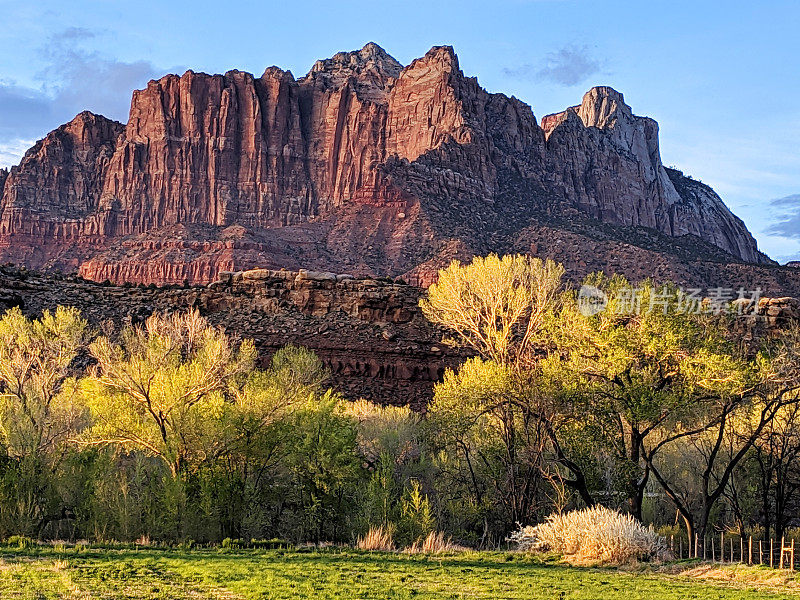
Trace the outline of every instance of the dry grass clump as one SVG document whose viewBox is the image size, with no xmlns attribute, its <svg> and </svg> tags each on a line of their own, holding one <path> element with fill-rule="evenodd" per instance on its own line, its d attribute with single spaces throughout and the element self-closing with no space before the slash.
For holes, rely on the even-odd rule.
<svg viewBox="0 0 800 600">
<path fill-rule="evenodd" d="M 566 561 L 572 564 L 602 564 L 619 565 L 639 561 L 667 559 L 668 555 L 666 540 L 631 516 L 600 506 L 596 506 L 563 514 L 554 514 L 548 517 L 545 522 L 535 526 L 526 526 L 513 533 L 508 539 L 522 551 L 534 550 L 555 552 L 563 555 Z"/>
<path fill-rule="evenodd" d="M 392 551 L 395 549 L 393 540 L 394 528 L 390 526 L 383 525 L 376 527 L 371 527 L 367 534 L 357 539 L 357 548 L 362 550 L 373 551 Z"/>
<path fill-rule="evenodd" d="M 441 553 L 467 550 L 466 549 L 452 542 L 452 538 L 448 536 L 443 532 L 430 532 L 426 538 L 420 542 L 416 542 L 403 551 L 408 554 L 429 553 Z"/>
<path fill-rule="evenodd" d="M 708 563 L 697 564 L 693 563 L 670 563 L 659 567 L 655 572 L 675 576 L 680 576 L 695 580 L 714 582 L 723 582 L 737 586 L 760 589 L 767 589 L 785 593 L 789 591 L 796 593 L 800 588 L 800 582 L 795 579 L 794 573 L 784 570 L 772 569 L 765 565 L 728 564 Z"/>
</svg>

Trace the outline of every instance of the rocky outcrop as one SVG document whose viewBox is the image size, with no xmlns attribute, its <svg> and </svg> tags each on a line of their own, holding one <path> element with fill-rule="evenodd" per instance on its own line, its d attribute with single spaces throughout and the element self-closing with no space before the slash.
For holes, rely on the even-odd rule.
<svg viewBox="0 0 800 600">
<path fill-rule="evenodd" d="M 5 179 L 0 207 L 0 253 L 4 259 L 25 264 L 39 265 L 59 256 L 68 248 L 83 247 L 85 252 L 94 252 L 106 242 L 107 235 L 105 215 L 98 202 L 107 170 L 123 125 L 87 111 L 76 116 L 73 120 L 50 133 L 26 153 L 19 166 L 13 167 Z M 64 265 L 74 269 L 78 266 L 83 251 L 77 250 Z"/>
<path fill-rule="evenodd" d="M 470 355 L 441 343 L 443 333 L 426 321 L 417 305 L 422 289 L 390 280 L 358 279 L 350 275 L 319 271 L 259 269 L 222 273 L 218 280 L 207 286 L 145 286 L 100 284 L 73 277 L 48 275 L 0 266 L 0 312 L 15 306 L 33 318 L 60 305 L 76 306 L 97 330 L 118 332 L 123 325 L 143 322 L 150 314 L 195 308 L 235 339 L 253 339 L 264 364 L 277 349 L 289 343 L 314 349 L 331 371 L 333 385 L 351 399 L 362 397 L 378 402 L 409 406 L 423 411 L 432 396 L 434 382 L 440 380 L 446 369 L 458 366 Z M 762 298 L 757 305 L 748 308 L 734 320 L 733 333 L 750 340 L 773 333 L 800 319 L 800 302 L 794 298 Z"/>
<path fill-rule="evenodd" d="M 125 126 L 85 112 L 40 141 L 8 175 L 0 202 L 0 260 L 71 271 L 94 280 L 171 283 L 208 283 L 220 272 L 257 266 L 349 271 L 362 275 L 402 276 L 413 283 L 427 284 L 446 261 L 492 251 L 504 253 L 525 245 L 526 233 L 535 227 L 601 232 L 605 226 L 647 227 L 685 249 L 696 249 L 695 238 L 723 252 L 712 251 L 720 262 L 768 262 L 741 221 L 732 215 L 712 189 L 661 166 L 656 121 L 634 115 L 619 92 L 606 87 L 592 88 L 580 105 L 543 119 L 541 128 L 529 106 L 512 97 L 488 93 L 461 72 L 454 49 L 441 45 L 405 67 L 374 43 L 318 62 L 304 78 L 271 66 L 259 77 L 235 70 L 218 76 L 192 72 L 166 76 L 133 93 L 129 120 Z M 666 261 L 685 261 L 680 252 L 666 255 Z"/>
<path fill-rule="evenodd" d="M 441 334 L 424 319 L 417 305 L 420 293 L 418 288 L 385 280 L 367 280 L 329 273 L 304 271 L 297 272 L 262 269 L 224 274 L 220 280 L 208 286 L 183 287 L 117 286 L 86 281 L 75 277 L 52 276 L 0 266 L 0 311 L 19 305 L 27 315 L 34 317 L 59 305 L 75 305 L 96 329 L 119 331 L 124 324 L 140 322 L 155 312 L 197 309 L 214 324 L 222 327 L 235 339 L 253 338 L 263 363 L 279 348 L 287 344 L 303 345 L 314 350 L 330 370 L 333 385 L 351 399 L 362 397 L 381 402 L 423 409 L 432 395 L 433 383 L 442 377 L 445 369 L 459 364 L 467 356 L 440 343 Z"/>
<path fill-rule="evenodd" d="M 757 250 L 755 242 L 742 221 L 725 206 L 722 200 L 711 187 L 690 177 L 675 169 L 666 168 L 665 171 L 680 197 L 680 201 L 672 206 L 671 219 L 673 226 L 673 235 L 693 234 L 750 262 L 770 264 L 769 258 Z"/>
<path fill-rule="evenodd" d="M 579 106 L 572 107 L 561 113 L 544 117 L 542 123 L 549 149 L 557 158 L 556 163 L 561 169 L 560 183 L 566 186 L 562 195 L 576 200 L 576 208 L 584 214 L 606 223 L 649 227 L 671 236 L 694 235 L 748 262 L 766 262 L 764 256 L 759 253 L 754 239 L 741 220 L 733 215 L 711 188 L 686 178 L 678 171 L 665 169 L 661 162 L 658 140 L 658 125 L 653 119 L 635 116 L 620 93 L 608 87 L 596 87 L 587 92 Z"/>
</svg>

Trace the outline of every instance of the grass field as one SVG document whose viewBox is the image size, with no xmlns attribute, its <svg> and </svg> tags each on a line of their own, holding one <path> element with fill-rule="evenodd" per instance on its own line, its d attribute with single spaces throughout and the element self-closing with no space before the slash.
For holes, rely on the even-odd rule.
<svg viewBox="0 0 800 600">
<path fill-rule="evenodd" d="M 707 566 L 685 563 L 656 570 L 648 567 L 627 571 L 612 569 L 576 568 L 516 553 L 468 552 L 444 556 L 430 556 L 358 552 L 351 550 L 292 551 L 270 550 L 195 550 L 38 547 L 30 550 L 0 549 L 0 598 L 7 599 L 174 599 L 278 599 L 301 598 L 374 599 L 589 599 L 593 600 L 730 599 L 784 598 L 799 593 L 793 577 L 760 567 Z"/>
</svg>

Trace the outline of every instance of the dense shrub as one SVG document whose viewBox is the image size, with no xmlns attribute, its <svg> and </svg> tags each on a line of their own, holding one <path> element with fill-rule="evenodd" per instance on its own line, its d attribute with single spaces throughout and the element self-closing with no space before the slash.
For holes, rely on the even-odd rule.
<svg viewBox="0 0 800 600">
<path fill-rule="evenodd" d="M 579 564 L 624 564 L 637 561 L 665 559 L 668 554 L 666 540 L 657 535 L 651 527 L 646 527 L 630 515 L 620 513 L 602 506 L 597 505 L 590 508 L 552 515 L 539 525 L 522 527 L 507 538 L 522 551 L 532 550 L 549 551 L 563 555 L 568 562 Z"/>
</svg>

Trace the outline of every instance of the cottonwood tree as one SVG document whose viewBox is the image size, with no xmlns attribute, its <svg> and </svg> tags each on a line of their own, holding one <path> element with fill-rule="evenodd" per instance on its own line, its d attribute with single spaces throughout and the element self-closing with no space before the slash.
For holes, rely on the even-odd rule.
<svg viewBox="0 0 800 600">
<path fill-rule="evenodd" d="M 277 503 L 283 507 L 287 497 L 280 491 L 285 472 L 285 465 L 292 446 L 292 433 L 291 421 L 295 412 L 324 393 L 323 384 L 329 377 L 329 373 L 318 356 L 305 347 L 285 346 L 274 354 L 267 369 L 252 371 L 228 388 L 228 402 L 224 405 L 215 445 L 216 460 L 206 469 L 219 481 L 225 482 L 213 493 L 227 497 L 223 510 L 229 523 L 241 523 L 247 519 L 264 519 L 267 512 L 260 507 Z M 243 533 L 232 526 L 224 531 L 227 536 L 238 537 Z"/>
<path fill-rule="evenodd" d="M 652 472 L 685 521 L 691 539 L 695 531 L 701 539 L 705 538 L 713 509 L 728 487 L 735 471 L 778 416 L 800 402 L 800 329 L 792 328 L 782 333 L 776 340 L 769 340 L 758 354 L 749 360 L 750 374 L 748 383 L 736 391 L 718 396 L 691 420 L 686 419 L 676 425 L 673 430 L 658 441 L 646 456 Z M 690 444 L 695 451 L 697 477 L 690 480 L 670 477 L 670 470 L 675 470 L 675 464 L 658 464 L 654 451 L 675 443 Z"/>
<path fill-rule="evenodd" d="M 606 309 L 594 315 L 583 315 L 577 309 L 577 304 L 565 304 L 558 321 L 559 330 L 555 338 L 555 349 L 543 364 L 543 373 L 550 381 L 552 395 L 560 399 L 561 413 L 574 413 L 576 420 L 581 420 L 615 464 L 618 484 L 625 497 L 630 513 L 641 520 L 643 498 L 651 473 L 651 462 L 678 424 L 688 424 L 687 436 L 693 430 L 692 423 L 705 427 L 702 414 L 715 408 L 720 398 L 741 397 L 754 381 L 754 370 L 735 346 L 726 340 L 724 326 L 719 320 L 690 314 L 679 309 L 677 290 L 644 282 L 635 287 L 619 276 L 609 279 L 596 275 L 589 282 L 604 290 L 610 300 Z"/>
<path fill-rule="evenodd" d="M 531 407 L 530 387 L 522 385 L 518 372 L 508 366 L 476 357 L 466 361 L 457 371 L 447 370 L 442 382 L 435 384 L 433 399 L 428 408 L 428 427 L 433 433 L 433 445 L 457 460 L 439 461 L 443 476 L 455 483 L 448 492 L 469 494 L 473 500 L 473 505 L 482 508 L 501 506 L 508 524 L 527 521 L 535 507 L 541 479 L 543 446 L 547 437 L 542 432 L 540 415 Z"/>
<path fill-rule="evenodd" d="M 46 311 L 40 319 L 28 320 L 17 307 L 5 313 L 0 320 L 0 443 L 17 471 L 17 497 L 11 517 L 21 532 L 38 534 L 50 519 L 60 518 L 52 515 L 53 509 L 62 514 L 65 506 L 47 508 L 48 498 L 53 496 L 54 475 L 67 450 L 67 442 L 84 423 L 83 412 L 67 381 L 74 372 L 74 362 L 89 337 L 88 325 L 76 309 L 59 307 L 53 313 Z"/>
<path fill-rule="evenodd" d="M 253 453 L 260 453 L 264 458 L 273 454 L 281 438 L 270 431 L 270 427 L 284 419 L 295 406 L 323 393 L 323 384 L 331 376 L 317 355 L 306 348 L 289 345 L 278 350 L 273 356 L 266 370 L 253 369 L 235 385 L 227 387 L 232 402 L 226 413 L 225 425 L 226 447 L 254 459 Z"/>
<path fill-rule="evenodd" d="M 83 442 L 95 445 L 116 445 L 123 448 L 143 450 L 161 459 L 176 479 L 187 468 L 217 454 L 221 439 L 215 427 L 226 407 L 226 394 L 234 381 L 252 370 L 255 358 L 253 342 L 245 341 L 237 348 L 222 331 L 212 326 L 195 310 L 169 315 L 152 315 L 143 326 L 126 327 L 117 342 L 103 336 L 90 345 L 90 352 L 97 362 L 93 374 L 84 383 L 85 396 L 95 423 Z"/>
<path fill-rule="evenodd" d="M 555 263 L 521 255 L 505 256 L 490 255 L 486 258 L 476 257 L 468 266 L 456 261 L 439 273 L 439 277 L 420 304 L 426 318 L 450 331 L 449 342 L 469 348 L 479 354 L 482 359 L 469 361 L 456 372 L 450 372 L 436 389 L 430 411 L 432 423 L 438 427 L 435 437 L 448 448 L 456 450 L 467 475 L 465 485 L 479 506 L 491 497 L 502 504 L 509 524 L 528 517 L 536 494 L 541 464 L 543 416 L 535 394 L 529 393 L 530 372 L 548 338 L 548 332 L 563 296 L 563 267 Z M 460 466 L 442 464 L 443 468 L 461 470 Z"/>
<path fill-rule="evenodd" d="M 53 314 L 46 310 L 41 319 L 29 320 L 16 308 L 8 311 L 0 319 L 0 379 L 2 406 L 0 421 L 4 443 L 10 456 L 19 458 L 29 455 L 40 455 L 51 451 L 71 434 L 80 412 L 70 398 L 62 395 L 65 381 L 72 373 L 73 363 L 81 348 L 85 346 L 88 336 L 87 324 L 77 309 L 59 307 Z"/>
<path fill-rule="evenodd" d="M 465 266 L 455 262 L 444 272 L 421 305 L 428 318 L 456 333 L 455 342 L 471 347 L 486 359 L 514 372 L 515 382 L 486 405 L 505 413 L 503 417 L 507 455 L 513 458 L 517 432 L 516 422 L 526 423 L 526 428 L 548 437 L 550 456 L 570 474 L 562 481 L 577 492 L 587 505 L 596 500 L 589 488 L 594 459 L 581 439 L 591 435 L 595 448 L 611 458 L 630 511 L 640 519 L 644 493 L 650 477 L 653 459 L 666 442 L 662 432 L 670 432 L 678 423 L 686 423 L 725 396 L 744 397 L 754 374 L 735 346 L 727 342 L 719 320 L 695 316 L 679 310 L 675 288 L 658 288 L 649 281 L 635 287 L 621 277 L 592 276 L 586 283 L 602 288 L 610 299 L 606 311 L 584 316 L 575 301 L 568 301 L 560 285 L 562 267 L 526 257 L 489 257 Z M 699 431 L 707 429 L 707 422 L 700 419 Z M 693 428 L 681 430 L 681 436 L 691 435 Z"/>
<path fill-rule="evenodd" d="M 544 261 L 524 255 L 508 255 L 501 258 L 492 254 L 484 258 L 476 256 L 468 266 L 454 260 L 446 269 L 439 271 L 438 281 L 430 286 L 420 305 L 424 314 L 430 321 L 447 329 L 455 335 L 451 342 L 471 348 L 483 357 L 502 365 L 520 365 L 530 360 L 538 344 L 543 342 L 545 329 L 549 319 L 558 306 L 563 290 L 561 279 L 564 273 L 563 266 L 550 260 Z"/>
</svg>

